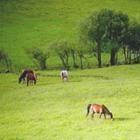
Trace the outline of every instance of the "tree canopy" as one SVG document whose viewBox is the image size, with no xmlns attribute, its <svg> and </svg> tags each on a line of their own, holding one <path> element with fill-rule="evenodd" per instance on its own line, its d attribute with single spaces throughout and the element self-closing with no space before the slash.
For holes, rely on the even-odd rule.
<svg viewBox="0 0 140 140">
<path fill-rule="evenodd" d="M 119 49 L 120 45 L 121 47 L 122 40 L 126 34 L 128 27 L 129 19 L 127 15 L 122 13 L 123 12 L 117 12 L 113 10 L 104 9 L 99 12 L 93 13 L 87 18 L 85 20 L 81 25 L 80 28 L 80 38 L 83 43 L 87 43 L 87 45 L 89 45 L 93 47 L 93 49 L 92 50 L 97 53 L 98 65 L 98 67 L 101 67 L 101 53 L 103 44 L 109 43 L 110 41 L 112 48 L 110 48 L 110 61 L 111 65 L 115 65 L 116 62 L 115 61 L 116 54 Z"/>
</svg>

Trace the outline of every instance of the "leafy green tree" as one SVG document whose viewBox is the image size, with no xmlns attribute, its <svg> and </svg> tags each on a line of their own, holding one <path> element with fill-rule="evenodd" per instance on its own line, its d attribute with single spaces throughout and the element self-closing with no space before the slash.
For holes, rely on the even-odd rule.
<svg viewBox="0 0 140 140">
<path fill-rule="evenodd" d="M 83 59 L 86 57 L 84 55 L 86 54 L 87 50 L 84 45 L 80 44 L 79 44 L 76 49 L 77 55 L 79 56 L 80 62 L 80 68 L 83 69 L 84 68 L 83 61 Z"/>
<path fill-rule="evenodd" d="M 102 46 L 107 43 L 111 44 L 110 53 L 110 61 L 111 65 L 115 65 L 116 63 L 116 55 L 122 43 L 122 38 L 124 38 L 128 28 L 128 20 L 129 22 L 128 16 L 120 12 L 116 12 L 112 10 L 111 10 L 104 9 L 99 12 L 94 13 L 87 18 L 82 24 L 81 22 L 80 31 L 80 38 L 82 42 L 92 46 L 92 52 L 96 54 L 98 62 L 98 67 L 101 67 L 102 60 L 101 59 Z"/>
<path fill-rule="evenodd" d="M 49 51 L 47 50 L 46 52 L 42 50 L 39 48 L 32 48 L 26 51 L 34 58 L 32 59 L 35 59 L 39 66 L 41 70 L 43 70 L 47 69 L 46 62 L 49 57 Z"/>
<path fill-rule="evenodd" d="M 129 23 L 129 19 L 127 15 L 122 13 L 123 12 L 116 12 L 112 10 L 105 10 L 104 13 L 106 17 L 107 21 L 106 19 L 106 36 L 105 34 L 106 41 L 111 43 L 112 45 L 111 44 L 110 57 L 110 61 L 111 65 L 115 65 L 116 63 L 116 55 L 119 50 L 122 46 L 123 42 L 123 38 L 124 38 L 127 32 Z"/>
<path fill-rule="evenodd" d="M 126 46 L 125 47 L 124 49 L 127 50 L 125 53 L 125 57 L 126 62 L 131 63 L 132 59 L 132 53 L 134 56 L 134 60 L 133 58 L 134 63 L 139 63 L 140 61 L 140 24 L 139 24 L 135 22 L 131 24 L 130 24 L 127 34 L 125 37 L 125 38 L 124 42 Z M 126 53 L 127 52 L 127 55 Z"/>
<path fill-rule="evenodd" d="M 9 72 L 11 68 L 11 61 L 7 53 L 2 49 L 0 49 L 0 63 L 4 64 L 6 67 Z"/>
<path fill-rule="evenodd" d="M 105 29 L 104 28 L 104 24 L 102 23 L 103 19 L 102 21 L 98 16 L 98 13 L 93 13 L 93 14 L 89 16 L 89 17 L 85 19 L 85 21 L 80 24 L 80 42 L 84 43 L 86 47 L 86 45 L 87 45 L 91 47 L 91 50 L 94 55 L 96 53 L 97 58 L 98 62 L 98 67 L 101 67 L 102 64 L 100 63 L 102 62 L 101 59 L 101 44 L 104 37 L 104 33 Z"/>
<path fill-rule="evenodd" d="M 69 60 L 71 48 L 70 50 L 70 44 L 66 41 L 59 41 L 57 42 L 56 42 L 50 45 L 50 48 L 54 50 L 55 52 L 59 57 L 61 61 L 63 66 L 65 66 L 63 67 L 68 69 L 69 67 Z"/>
<path fill-rule="evenodd" d="M 75 68 L 79 67 L 78 66 L 76 62 L 77 52 L 77 45 L 75 43 L 71 43 L 70 48 L 72 58 L 73 62 L 73 67 Z"/>
</svg>

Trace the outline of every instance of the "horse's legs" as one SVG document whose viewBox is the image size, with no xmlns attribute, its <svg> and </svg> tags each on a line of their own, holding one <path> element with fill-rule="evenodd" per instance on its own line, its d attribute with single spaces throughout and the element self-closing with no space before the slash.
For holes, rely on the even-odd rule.
<svg viewBox="0 0 140 140">
<path fill-rule="evenodd" d="M 106 120 L 106 116 L 104 112 L 104 117 Z"/>
<path fill-rule="evenodd" d="M 94 117 L 94 112 L 95 114 L 94 110 L 91 115 L 91 119 L 95 118 Z"/>
<path fill-rule="evenodd" d="M 25 83 L 25 78 L 23 78 L 23 83 Z"/>
<path fill-rule="evenodd" d="M 101 117 L 103 113 L 100 113 L 99 119 L 100 117 L 101 119 Z"/>
<path fill-rule="evenodd" d="M 36 84 L 36 80 L 34 80 L 34 84 Z"/>
<path fill-rule="evenodd" d="M 27 81 L 27 87 L 29 83 L 29 82 L 28 78 Z"/>
</svg>

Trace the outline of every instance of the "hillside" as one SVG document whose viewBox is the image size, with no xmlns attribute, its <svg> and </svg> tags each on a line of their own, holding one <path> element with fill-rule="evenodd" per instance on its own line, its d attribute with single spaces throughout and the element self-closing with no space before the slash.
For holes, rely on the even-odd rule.
<svg viewBox="0 0 140 140">
<path fill-rule="evenodd" d="M 27 66 L 32 65 L 32 62 L 26 54 L 24 50 L 26 48 L 38 46 L 44 49 L 48 46 L 50 42 L 61 39 L 76 40 L 78 35 L 77 36 L 77 31 L 78 23 L 83 19 L 90 13 L 96 10 L 101 10 L 99 9 L 105 8 L 114 9 L 118 11 L 122 10 L 121 11 L 128 14 L 131 18 L 135 18 L 139 23 L 140 19 L 140 4 L 139 0 L 97 0 L 69 0 L 71 1 L 65 0 L 0 0 L 0 27 L 1 25 L 0 34 L 0 47 L 4 48 L 9 54 L 15 67 L 18 68 Z M 53 56 L 49 61 L 54 64 L 58 63 Z"/>
</svg>

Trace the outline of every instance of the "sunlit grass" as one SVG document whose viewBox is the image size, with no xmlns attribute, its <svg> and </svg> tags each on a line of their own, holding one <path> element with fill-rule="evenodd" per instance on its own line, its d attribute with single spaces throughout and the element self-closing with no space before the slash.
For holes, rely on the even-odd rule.
<svg viewBox="0 0 140 140">
<path fill-rule="evenodd" d="M 18 75 L 12 74 L 0 74 L 0 139 L 9 140 L 17 140 L 15 139 L 24 140 L 38 139 L 59 140 L 91 140 L 95 139 L 102 140 L 139 140 L 139 133 L 140 129 L 139 125 L 140 121 L 139 114 L 139 108 L 140 104 L 139 100 L 140 86 L 140 76 L 139 72 L 140 68 L 140 65 L 134 65 L 132 66 L 124 66 L 104 68 L 103 69 L 87 70 L 79 71 L 81 70 L 71 71 L 69 73 L 70 77 L 69 82 L 65 83 L 62 82 L 59 77 L 59 71 L 50 71 L 36 72 L 39 74 L 38 78 L 38 82 L 36 86 L 32 86 L 26 87 L 26 84 L 19 85 L 17 82 Z M 87 103 L 97 103 L 104 104 L 113 112 L 115 120 L 111 121 L 108 119 L 104 121 L 104 118 L 100 119 L 97 113 L 92 121 L 90 117 L 85 118 Z M 54 77 L 50 76 L 54 75 Z"/>
</svg>

